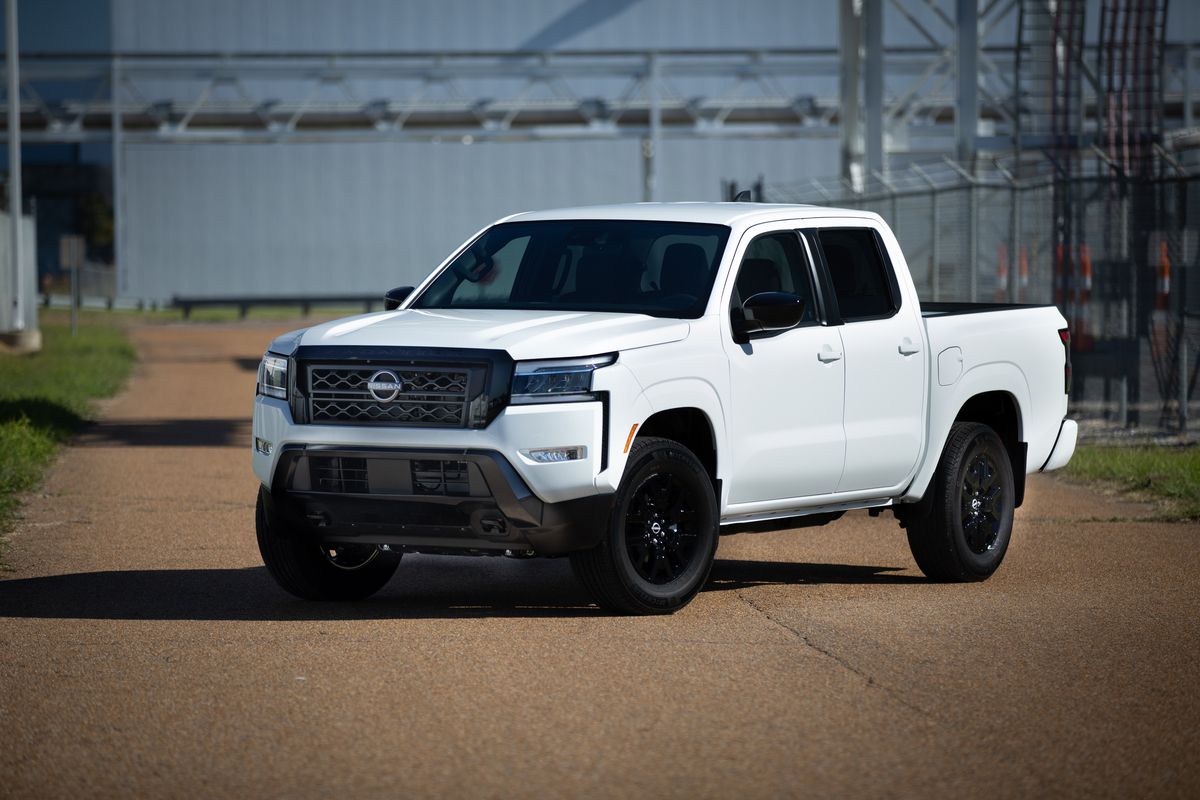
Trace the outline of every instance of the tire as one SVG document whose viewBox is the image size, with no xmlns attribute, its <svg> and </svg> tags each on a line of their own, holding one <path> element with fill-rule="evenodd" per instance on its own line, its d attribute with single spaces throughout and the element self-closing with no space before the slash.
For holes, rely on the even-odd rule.
<svg viewBox="0 0 1200 800">
<path fill-rule="evenodd" d="M 614 498 L 604 539 L 595 548 L 570 555 L 572 570 L 602 608 L 620 613 L 645 615 L 673 613 L 691 601 L 705 583 L 712 568 L 718 541 L 718 508 L 712 482 L 702 463 L 685 447 L 671 440 L 649 437 L 635 440 L 620 484 Z"/>
<path fill-rule="evenodd" d="M 278 515 L 273 513 L 264 499 L 264 492 L 260 489 L 256 509 L 256 528 L 259 550 L 269 573 L 284 590 L 304 600 L 323 601 L 344 601 L 365 599 L 381 589 L 395 573 L 401 557 L 400 552 L 384 552 L 372 545 L 324 545 L 315 539 L 302 535 L 289 535 Z M 339 554 L 335 557 L 330 554 L 331 549 Z"/>
<path fill-rule="evenodd" d="M 926 517 L 910 521 L 906 528 L 911 551 L 921 571 L 932 580 L 947 582 L 981 581 L 991 576 L 1002 562 L 1010 540 L 1013 521 L 1015 494 L 1011 463 L 1007 451 L 999 437 L 990 427 L 980 423 L 960 422 L 953 425 L 930 489 L 934 493 L 931 511 Z"/>
</svg>

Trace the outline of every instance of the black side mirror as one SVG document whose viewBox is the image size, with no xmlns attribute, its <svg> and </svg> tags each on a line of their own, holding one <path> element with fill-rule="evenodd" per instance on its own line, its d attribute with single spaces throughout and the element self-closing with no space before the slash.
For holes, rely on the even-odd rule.
<svg viewBox="0 0 1200 800">
<path fill-rule="evenodd" d="M 806 311 L 806 303 L 804 299 L 792 293 L 771 291 L 755 294 L 744 302 L 742 308 L 742 319 L 737 321 L 738 333 L 744 336 L 756 332 L 767 332 L 785 330 L 795 327 L 804 319 Z"/>
<path fill-rule="evenodd" d="M 385 293 L 383 298 L 384 306 L 384 310 L 388 311 L 397 309 L 414 290 L 413 286 L 402 286 L 390 290 Z"/>
</svg>

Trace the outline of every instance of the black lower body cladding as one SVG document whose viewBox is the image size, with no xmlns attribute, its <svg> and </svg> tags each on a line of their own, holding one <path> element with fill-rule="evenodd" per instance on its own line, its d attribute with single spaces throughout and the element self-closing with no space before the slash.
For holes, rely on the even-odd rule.
<svg viewBox="0 0 1200 800">
<path fill-rule="evenodd" d="M 536 497 L 507 460 L 495 451 L 333 447 L 290 445 L 282 449 L 274 483 L 264 498 L 271 510 L 295 534 L 326 542 L 384 544 L 413 550 L 502 552 L 506 550 L 531 550 L 540 555 L 559 555 L 593 547 L 604 534 L 613 495 L 599 494 L 559 503 L 545 503 Z"/>
</svg>

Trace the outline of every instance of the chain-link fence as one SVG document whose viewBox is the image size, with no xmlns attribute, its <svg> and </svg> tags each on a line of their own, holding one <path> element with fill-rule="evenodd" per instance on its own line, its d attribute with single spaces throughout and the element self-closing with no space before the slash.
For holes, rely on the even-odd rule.
<svg viewBox="0 0 1200 800">
<path fill-rule="evenodd" d="M 1200 431 L 1200 398 L 1196 391 L 1200 352 L 1200 176 L 1131 181 L 1098 175 L 1063 180 L 1045 179 L 1018 181 L 1002 171 L 979 177 L 950 164 L 947 169 L 912 168 L 903 179 L 882 176 L 871 193 L 831 190 L 827 184 L 765 185 L 762 195 L 767 202 L 815 202 L 871 210 L 891 224 L 904 250 L 921 298 L 942 301 L 1053 303 L 1061 309 L 1072 329 L 1074 377 L 1071 414 L 1081 419 L 1090 435 L 1130 432 L 1175 434 Z"/>
</svg>

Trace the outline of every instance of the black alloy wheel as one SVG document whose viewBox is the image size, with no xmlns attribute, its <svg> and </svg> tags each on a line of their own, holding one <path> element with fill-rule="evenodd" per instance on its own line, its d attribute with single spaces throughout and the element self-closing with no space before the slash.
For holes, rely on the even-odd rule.
<svg viewBox="0 0 1200 800">
<path fill-rule="evenodd" d="M 922 572 L 933 580 L 951 582 L 980 581 L 992 575 L 1003 560 L 1011 538 L 1016 493 L 1012 464 L 1005 444 L 991 427 L 978 422 L 956 422 L 952 427 L 928 491 L 932 494 L 929 513 L 925 516 L 906 520 L 904 524 L 913 556 Z"/>
<path fill-rule="evenodd" d="M 696 556 L 699 537 L 696 528 L 698 499 L 679 477 L 671 473 L 657 473 L 649 476 L 635 489 L 625 521 L 626 550 L 633 568 L 638 575 L 649 583 L 657 585 L 667 584 L 684 574 Z"/>
<path fill-rule="evenodd" d="M 986 451 L 978 451 L 967 466 L 962 485 L 962 526 L 968 548 L 978 556 L 996 548 L 1003 521 L 1005 500 L 998 467 Z"/>
<path fill-rule="evenodd" d="M 374 545 L 324 543 L 319 546 L 322 553 L 329 563 L 341 570 L 353 571 L 364 567 L 381 554 L 379 548 Z"/>
<path fill-rule="evenodd" d="M 690 450 L 675 441 L 647 436 L 634 440 L 621 483 L 613 497 L 606 535 L 595 548 L 571 554 L 572 569 L 601 607 L 626 614 L 670 614 L 691 602 L 709 576 L 717 548 L 719 515 L 713 480 L 702 463 Z"/>
<path fill-rule="evenodd" d="M 401 558 L 399 551 L 384 551 L 373 545 L 349 543 L 318 543 L 301 524 L 287 518 L 277 510 L 266 489 L 260 489 L 256 507 L 256 538 L 265 566 L 272 577 L 286 592 L 306 600 L 326 601 L 337 600 L 362 600 L 380 589 L 393 577 Z"/>
</svg>

